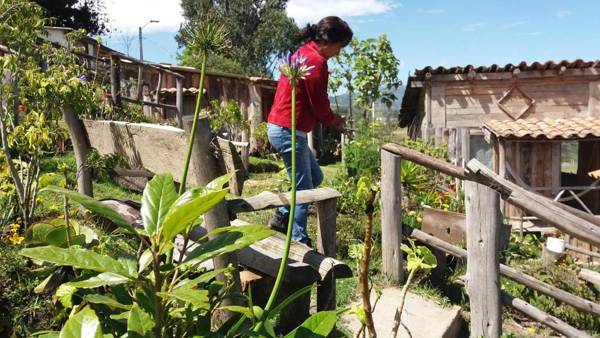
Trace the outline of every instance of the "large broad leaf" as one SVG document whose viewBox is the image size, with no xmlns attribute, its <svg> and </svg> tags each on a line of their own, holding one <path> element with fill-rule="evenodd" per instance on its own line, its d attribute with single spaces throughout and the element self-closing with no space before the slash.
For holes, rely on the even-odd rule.
<svg viewBox="0 0 600 338">
<path fill-rule="evenodd" d="M 173 204 L 164 219 L 162 227 L 163 242 L 169 242 L 179 233 L 186 229 L 189 224 L 223 200 L 227 193 L 227 189 L 218 190 L 214 190 L 198 187 L 189 190 L 179 197 Z"/>
<path fill-rule="evenodd" d="M 66 283 L 61 285 L 60 285 L 55 293 L 56 297 L 65 308 L 70 308 L 73 306 L 72 299 L 73 294 L 77 291 L 77 287 L 71 286 Z"/>
<path fill-rule="evenodd" d="M 59 265 L 71 266 L 80 269 L 85 269 L 100 272 L 108 272 L 132 278 L 136 278 L 138 274 L 130 274 L 129 268 L 122 263 L 112 258 L 105 255 L 101 255 L 92 251 L 77 247 L 61 248 L 49 246 L 43 247 L 25 248 L 20 251 L 21 255 L 34 259 L 40 260 L 53 263 Z"/>
<path fill-rule="evenodd" d="M 146 186 L 143 193 L 141 210 L 140 210 L 145 230 L 151 235 L 152 235 L 159 231 L 164 218 L 171 206 L 177 199 L 178 195 L 175 189 L 172 176 L 168 174 L 156 175 Z"/>
<path fill-rule="evenodd" d="M 136 232 L 130 224 L 118 213 L 106 205 L 90 197 L 77 192 L 53 186 L 48 186 L 40 191 L 49 191 L 61 194 L 66 196 L 70 199 L 80 204 L 87 209 L 98 215 L 108 219 L 116 225 L 136 235 Z"/>
<path fill-rule="evenodd" d="M 94 288 L 103 286 L 116 285 L 122 284 L 130 281 L 130 278 L 117 274 L 108 272 L 99 274 L 86 280 L 79 281 L 73 282 L 69 282 L 68 284 L 77 288 Z"/>
<path fill-rule="evenodd" d="M 285 338 L 326 338 L 333 329 L 337 320 L 337 313 L 334 311 L 324 311 L 322 312 L 318 312 L 309 317 L 302 325 L 285 336 Z"/>
<path fill-rule="evenodd" d="M 95 312 L 89 307 L 85 307 L 85 308 L 67 320 L 60 333 L 59 338 L 80 338 L 84 337 L 88 338 L 103 338 L 100 322 Z"/>
<path fill-rule="evenodd" d="M 152 329 L 155 325 L 154 321 L 150 315 L 143 310 L 135 303 L 129 312 L 129 315 L 127 321 L 127 330 L 130 336 L 143 337 L 149 337 Z M 135 333 L 137 335 L 131 335 L 131 333 Z"/>
<path fill-rule="evenodd" d="M 244 226 L 233 226 L 220 228 L 211 234 L 220 233 L 214 238 L 201 244 L 189 253 L 184 261 L 180 266 L 190 265 L 200 263 L 220 255 L 241 249 L 250 245 L 258 241 L 271 236 L 276 232 L 265 226 L 257 225 L 246 225 Z"/>
<path fill-rule="evenodd" d="M 157 293 L 160 297 L 169 299 L 178 300 L 191 304 L 198 308 L 207 310 L 210 309 L 210 305 L 208 295 L 208 290 L 199 290 L 195 289 L 179 288 L 169 292 L 165 292 Z"/>
<path fill-rule="evenodd" d="M 132 305 L 127 305 L 119 303 L 117 300 L 111 297 L 105 295 L 95 294 L 88 294 L 90 295 L 85 295 L 84 298 L 87 302 L 95 304 L 103 304 L 108 306 L 112 308 L 118 308 L 126 310 L 132 309 Z"/>
<path fill-rule="evenodd" d="M 234 173 L 228 173 L 224 175 L 216 178 L 207 184 L 206 187 L 207 189 L 216 190 L 220 190 L 224 188 L 225 184 L 227 184 L 234 175 Z"/>
</svg>

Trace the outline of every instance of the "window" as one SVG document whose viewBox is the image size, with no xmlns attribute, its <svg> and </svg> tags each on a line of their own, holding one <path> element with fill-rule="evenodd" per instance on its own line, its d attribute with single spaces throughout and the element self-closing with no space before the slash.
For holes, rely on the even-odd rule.
<svg viewBox="0 0 600 338">
<path fill-rule="evenodd" d="M 578 158 L 579 146 L 578 141 L 562 141 L 561 144 L 561 172 L 571 174 L 577 174 L 578 168 Z"/>
</svg>

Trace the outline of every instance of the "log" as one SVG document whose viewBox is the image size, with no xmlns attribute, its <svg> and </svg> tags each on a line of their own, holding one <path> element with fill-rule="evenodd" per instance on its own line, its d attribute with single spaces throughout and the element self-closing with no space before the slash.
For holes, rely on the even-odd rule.
<svg viewBox="0 0 600 338">
<path fill-rule="evenodd" d="M 403 264 L 402 263 L 403 258 L 400 246 L 402 242 L 402 216 L 401 193 L 401 157 L 389 152 L 384 149 L 381 152 L 381 211 L 382 236 L 382 269 L 384 274 L 394 283 L 400 284 L 404 278 Z"/>
<path fill-rule="evenodd" d="M 324 256 L 335 257 L 336 253 L 336 234 L 337 198 L 328 199 L 316 202 L 317 214 L 317 251 Z M 330 275 L 323 279 L 317 289 L 317 311 L 322 311 L 335 310 L 336 306 L 336 289 L 335 276 Z"/>
<path fill-rule="evenodd" d="M 592 336 L 583 331 L 577 329 L 557 318 L 537 308 L 525 301 L 511 295 L 504 291 L 501 292 L 502 301 L 505 305 L 509 306 L 519 311 L 540 323 L 541 323 L 570 338 L 591 338 Z"/>
<path fill-rule="evenodd" d="M 578 275 L 579 278 L 596 285 L 600 286 L 600 273 L 591 270 L 585 269 L 581 269 L 581 270 Z"/>
<path fill-rule="evenodd" d="M 551 328 L 567 337 L 580 338 L 578 337 L 586 338 L 590 338 L 592 337 L 585 332 L 577 329 L 557 318 L 535 307 L 522 299 L 514 297 L 505 291 L 501 289 L 501 298 L 503 305 L 512 307 L 526 315 L 530 318 Z M 465 278 L 460 278 L 455 281 L 458 284 L 465 286 Z"/>
<path fill-rule="evenodd" d="M 399 155 L 402 159 L 411 161 L 424 166 L 430 169 L 436 170 L 448 175 L 465 180 L 473 179 L 473 176 L 468 176 L 463 168 L 453 165 L 441 160 L 432 157 L 419 152 L 397 144 L 389 143 L 382 146 L 382 149 L 390 152 L 394 154 Z"/>
<path fill-rule="evenodd" d="M 289 192 L 283 193 L 276 193 L 265 191 L 252 197 L 241 199 L 235 199 L 227 201 L 229 210 L 233 214 L 258 211 L 260 210 L 276 208 L 282 206 L 289 206 L 291 195 Z M 297 191 L 296 202 L 299 204 L 309 203 L 341 197 L 341 195 L 337 190 L 330 188 L 319 188 L 315 189 Z"/>
<path fill-rule="evenodd" d="M 177 125 L 179 128 L 183 128 L 183 79 L 178 77 L 176 79 L 176 107 L 177 121 Z M 201 96 L 201 91 L 197 94 Z"/>
<path fill-rule="evenodd" d="M 499 176 L 477 160 L 472 160 L 467 165 L 469 171 L 487 181 L 487 186 L 496 186 L 505 197 L 506 201 L 536 216 L 541 220 L 551 225 L 568 234 L 591 243 L 600 247 L 600 227 L 584 218 L 569 212 L 557 205 L 558 203 L 535 193 L 529 191 Z"/>
<path fill-rule="evenodd" d="M 135 177 L 141 177 L 150 178 L 154 177 L 154 173 L 146 169 L 142 168 L 134 169 L 130 169 L 115 167 L 113 170 L 116 174 L 120 176 Z"/>
<path fill-rule="evenodd" d="M 600 304 L 595 303 L 572 294 L 544 282 L 540 281 L 535 278 L 506 265 L 500 264 L 500 274 L 508 278 L 524 285 L 539 292 L 582 311 L 600 316 Z M 463 259 L 467 259 L 467 250 L 462 249 L 444 241 L 438 239 L 424 232 L 414 228 L 409 235 L 423 243 L 441 250 L 456 257 Z"/>
<path fill-rule="evenodd" d="M 471 337 L 492 337 L 499 338 L 502 332 L 502 316 L 500 296 L 499 251 L 498 237 L 502 223 L 502 215 L 499 208 L 499 196 L 497 192 L 490 188 L 474 182 L 466 181 L 465 186 L 466 220 L 468 256 L 467 263 L 467 273 L 469 281 L 468 288 L 471 318 Z"/>
</svg>

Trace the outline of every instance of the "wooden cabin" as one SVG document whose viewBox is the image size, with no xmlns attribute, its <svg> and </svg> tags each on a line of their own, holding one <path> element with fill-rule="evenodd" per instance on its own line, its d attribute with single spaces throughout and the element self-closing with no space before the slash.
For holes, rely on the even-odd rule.
<svg viewBox="0 0 600 338">
<path fill-rule="evenodd" d="M 447 143 L 451 162 L 464 164 L 475 157 L 502 176 L 529 190 L 560 201 L 594 215 L 600 214 L 600 180 L 587 174 L 600 168 L 600 61 L 563 61 L 557 62 L 508 64 L 504 66 L 495 65 L 484 67 L 426 67 L 416 71 L 408 80 L 407 90 L 403 99 L 400 117 L 400 125 L 408 128 L 410 134 L 440 144 Z M 505 215 L 514 225 L 538 225 L 535 218 L 514 207 L 506 204 Z"/>
</svg>

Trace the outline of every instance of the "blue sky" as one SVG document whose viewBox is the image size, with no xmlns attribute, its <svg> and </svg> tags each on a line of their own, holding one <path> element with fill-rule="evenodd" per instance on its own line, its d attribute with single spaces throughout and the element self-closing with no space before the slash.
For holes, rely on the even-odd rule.
<svg viewBox="0 0 600 338">
<path fill-rule="evenodd" d="M 406 80 L 409 71 L 426 66 L 484 65 L 569 59 L 595 60 L 600 58 L 600 31 L 598 27 L 600 2 L 579 0 L 564 1 L 556 0 L 487 1 L 463 0 L 446 1 L 434 0 L 427 1 L 349 0 L 290 0 L 287 11 L 301 26 L 307 22 L 314 22 L 324 15 L 338 15 L 349 22 L 358 38 L 362 39 L 386 33 L 401 64 L 402 79 Z M 160 23 L 147 25 L 144 29 L 144 58 L 156 62 L 176 62 L 177 45 L 173 37 L 182 20 L 178 0 L 107 0 L 109 15 L 113 20 L 112 25 L 118 31 L 103 39 L 105 43 L 118 50 L 126 52 L 123 36 L 133 37 L 130 47 L 130 54 L 137 57 L 139 53 L 136 28 L 151 19 L 159 19 Z"/>
</svg>

